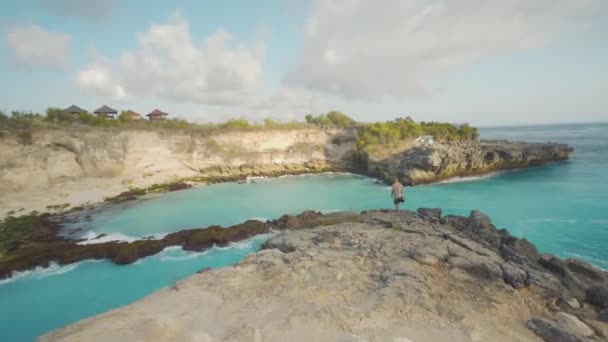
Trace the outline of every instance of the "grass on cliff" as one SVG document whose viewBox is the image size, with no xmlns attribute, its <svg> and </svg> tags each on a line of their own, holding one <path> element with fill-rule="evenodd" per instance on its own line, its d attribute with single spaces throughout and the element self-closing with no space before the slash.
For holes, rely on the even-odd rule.
<svg viewBox="0 0 608 342">
<path fill-rule="evenodd" d="M 9 216 L 2 221 L 0 221 L 0 260 L 10 253 L 18 249 L 27 241 L 27 237 L 33 224 L 38 220 L 38 216 L 35 214 L 31 214 L 18 217 Z"/>
<path fill-rule="evenodd" d="M 88 127 L 103 128 L 151 130 L 159 129 L 179 130 L 203 133 L 219 133 L 227 131 L 256 131 L 260 130 L 295 129 L 317 127 L 348 126 L 357 125 L 357 122 L 344 113 L 333 111 L 326 114 L 312 115 L 307 115 L 305 122 L 298 121 L 282 122 L 267 118 L 260 123 L 251 122 L 243 118 L 233 118 L 221 123 L 195 123 L 177 118 L 156 121 L 142 120 L 129 120 L 127 115 L 123 112 L 115 119 L 105 119 L 86 112 L 75 115 L 56 108 L 48 108 L 45 114 L 22 111 L 12 111 L 9 116 L 0 110 L 0 130 L 13 131 L 17 132 L 21 141 L 25 144 L 31 144 L 31 137 L 30 130 L 35 129 L 75 127 L 84 128 Z"/>
</svg>

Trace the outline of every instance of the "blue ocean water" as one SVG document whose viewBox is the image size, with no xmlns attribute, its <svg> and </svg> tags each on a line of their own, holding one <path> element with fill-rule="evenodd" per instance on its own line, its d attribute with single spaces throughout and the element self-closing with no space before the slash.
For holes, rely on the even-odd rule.
<svg viewBox="0 0 608 342">
<path fill-rule="evenodd" d="M 482 138 L 530 141 L 552 141 L 570 144 L 576 150 L 571 160 L 537 168 L 501 174 L 494 177 L 407 188 L 405 208 L 440 207 L 447 213 L 467 215 L 472 209 L 478 209 L 488 214 L 497 226 L 509 229 L 512 234 L 529 239 L 543 252 L 584 259 L 600 267 L 608 268 L 608 183 L 604 178 L 608 163 L 608 124 L 491 128 L 481 130 Z M 285 213 L 297 213 L 309 209 L 325 211 L 370 209 L 391 207 L 389 188 L 366 177 L 340 174 L 326 174 L 255 180 L 247 184 L 226 183 L 186 190 L 110 209 L 93 215 L 93 219 L 82 226 L 90 236 L 102 233 L 118 236 L 140 237 L 214 224 L 230 225 L 252 218 L 275 218 Z M 0 340 L 27 341 L 46 331 L 115 307 L 129 303 L 190 274 L 205 266 L 220 267 L 234 263 L 259 247 L 262 237 L 224 249 L 214 249 L 206 253 L 188 253 L 174 248 L 127 266 L 115 266 L 107 262 L 89 262 L 28 273 L 0 284 Z"/>
</svg>

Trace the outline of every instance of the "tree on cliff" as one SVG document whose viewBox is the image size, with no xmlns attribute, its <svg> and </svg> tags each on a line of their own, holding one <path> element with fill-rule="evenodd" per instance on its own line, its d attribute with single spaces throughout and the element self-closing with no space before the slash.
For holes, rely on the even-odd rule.
<svg viewBox="0 0 608 342">
<path fill-rule="evenodd" d="M 341 112 L 337 111 L 331 111 L 326 114 L 320 114 L 317 116 L 310 114 L 306 115 L 305 119 L 307 123 L 311 124 L 320 125 L 331 125 L 344 126 L 353 125 L 357 122 L 351 118 L 347 115 Z"/>
</svg>

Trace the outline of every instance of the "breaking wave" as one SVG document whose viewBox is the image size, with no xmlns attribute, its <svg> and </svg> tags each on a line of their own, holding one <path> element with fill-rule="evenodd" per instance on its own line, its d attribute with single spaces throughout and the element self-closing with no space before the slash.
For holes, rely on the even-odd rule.
<svg viewBox="0 0 608 342">
<path fill-rule="evenodd" d="M 11 277 L 1 280 L 0 281 L 0 285 L 7 284 L 24 278 L 37 279 L 42 279 L 57 275 L 60 275 L 74 270 L 83 264 L 93 262 L 99 262 L 102 260 L 85 260 L 80 262 L 72 264 L 66 265 L 60 265 L 54 262 L 51 262 L 48 267 L 41 267 L 39 266 L 33 269 L 24 271 L 13 272 Z"/>
</svg>

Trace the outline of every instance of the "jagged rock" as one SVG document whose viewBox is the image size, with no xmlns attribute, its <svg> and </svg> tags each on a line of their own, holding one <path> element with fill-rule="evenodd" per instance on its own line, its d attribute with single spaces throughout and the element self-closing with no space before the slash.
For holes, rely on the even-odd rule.
<svg viewBox="0 0 608 342">
<path fill-rule="evenodd" d="M 556 321 L 558 325 L 575 334 L 576 335 L 587 337 L 594 335 L 594 331 L 588 326 L 575 316 L 564 312 L 558 312 L 555 316 Z"/>
<path fill-rule="evenodd" d="M 500 247 L 507 246 L 512 249 L 516 253 L 521 256 L 524 256 L 530 260 L 530 261 L 535 262 L 540 258 L 540 254 L 538 252 L 537 248 L 531 243 L 525 239 L 521 238 L 516 238 L 509 235 L 507 237 L 503 237 L 502 242 L 503 245 Z"/>
<path fill-rule="evenodd" d="M 585 339 L 576 335 L 572 332 L 552 321 L 540 318 L 533 318 L 527 321 L 527 327 L 540 337 L 549 342 L 584 342 Z"/>
<path fill-rule="evenodd" d="M 608 309 L 608 285 L 604 284 L 605 285 L 598 285 L 587 288 L 586 293 L 586 298 L 588 302 L 601 309 Z"/>
<path fill-rule="evenodd" d="M 478 241 L 484 241 L 488 243 L 492 246 L 498 248 L 501 242 L 501 238 L 498 232 L 491 222 L 490 218 L 484 214 L 475 210 L 470 213 L 467 226 L 469 235 L 477 237 L 475 240 Z"/>
<path fill-rule="evenodd" d="M 501 267 L 504 277 L 505 282 L 510 285 L 517 289 L 523 288 L 528 285 L 528 275 L 526 271 L 518 266 L 510 262 L 507 262 L 503 264 L 502 263 Z"/>
<path fill-rule="evenodd" d="M 417 208 L 418 215 L 422 218 L 428 220 L 432 222 L 440 222 L 442 214 L 442 210 L 439 208 L 419 208 L 418 210 Z"/>
<path fill-rule="evenodd" d="M 568 146 L 561 144 L 536 144 L 502 141 L 484 141 L 480 142 L 466 142 L 458 144 L 440 143 L 435 143 L 431 145 L 409 145 L 402 151 L 386 156 L 383 150 L 369 154 L 364 158 L 367 162 L 367 169 L 369 173 L 374 173 L 386 182 L 391 182 L 393 177 L 397 175 L 403 175 L 412 179 L 415 184 L 422 184 L 453 177 L 483 174 L 492 171 L 541 165 L 549 162 L 569 159 L 568 158 L 573 149 Z"/>
<path fill-rule="evenodd" d="M 604 322 L 608 322 L 608 309 L 603 309 L 605 310 L 601 310 L 598 314 L 598 320 Z"/>
</svg>

